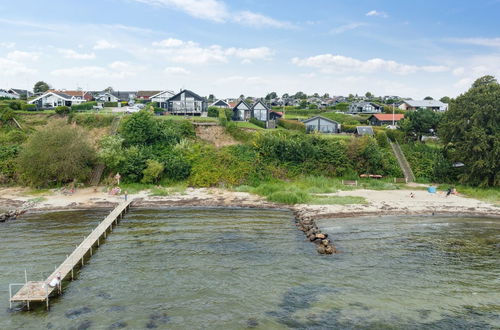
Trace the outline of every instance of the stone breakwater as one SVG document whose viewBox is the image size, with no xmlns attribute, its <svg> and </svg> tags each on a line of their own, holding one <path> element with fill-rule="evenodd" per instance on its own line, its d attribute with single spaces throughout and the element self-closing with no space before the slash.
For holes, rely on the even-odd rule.
<svg viewBox="0 0 500 330">
<path fill-rule="evenodd" d="M 302 231 L 305 235 L 308 240 L 316 245 L 317 252 L 320 254 L 333 254 L 338 252 L 337 250 L 328 237 L 328 233 L 323 233 L 318 227 L 312 217 L 305 214 L 305 212 L 295 211 L 294 213 L 298 229 Z"/>
<path fill-rule="evenodd" d="M 32 202 L 26 202 L 18 209 L 12 209 L 0 214 L 0 222 L 5 222 L 8 220 L 13 220 L 17 218 L 19 216 L 27 212 L 29 208 L 31 208 L 36 204 Z"/>
</svg>

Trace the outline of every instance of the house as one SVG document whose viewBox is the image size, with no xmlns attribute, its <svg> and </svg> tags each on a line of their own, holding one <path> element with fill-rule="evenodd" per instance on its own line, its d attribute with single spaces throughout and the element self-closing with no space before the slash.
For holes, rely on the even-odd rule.
<svg viewBox="0 0 500 330">
<path fill-rule="evenodd" d="M 18 96 L 15 98 L 28 98 L 34 96 L 34 92 L 33 94 L 31 91 L 23 89 L 16 89 L 12 88 L 7 91 L 9 93 Z"/>
<path fill-rule="evenodd" d="M 207 103 L 206 99 L 193 92 L 189 90 L 183 90 L 167 100 L 167 111 L 172 114 L 179 115 L 189 115 L 194 116 L 201 115 L 207 112 Z"/>
<path fill-rule="evenodd" d="M 59 92 L 51 91 L 53 92 L 47 92 L 42 95 L 37 97 L 32 100 L 28 101 L 28 104 L 35 104 L 38 109 L 54 108 L 58 106 L 70 106 L 80 104 L 86 101 L 81 97 L 77 97 L 66 94 Z"/>
<path fill-rule="evenodd" d="M 356 132 L 355 134 L 359 136 L 367 135 L 370 136 L 374 136 L 374 132 L 372 126 L 357 126 L 356 128 Z"/>
<path fill-rule="evenodd" d="M 111 93 L 109 92 L 103 92 L 95 96 L 95 100 L 97 101 L 104 102 L 118 102 L 119 100 L 118 98 Z"/>
<path fill-rule="evenodd" d="M 270 111 L 269 115 L 269 119 L 272 120 L 276 121 L 281 118 L 283 117 L 283 112 L 274 111 Z"/>
<path fill-rule="evenodd" d="M 137 92 L 129 91 L 102 91 L 95 96 L 95 100 L 97 101 L 106 102 L 128 102 L 133 100 L 136 98 Z"/>
<path fill-rule="evenodd" d="M 437 100 L 406 100 L 401 104 L 400 104 L 398 108 L 402 110 L 411 110 L 430 109 L 434 111 L 440 111 L 442 112 L 447 110 L 448 108 L 448 104 L 442 102 Z"/>
<path fill-rule="evenodd" d="M 252 105 L 251 110 L 251 117 L 255 118 L 258 120 L 265 122 L 269 121 L 270 108 L 261 100 L 263 99 L 258 99 L 257 102 Z"/>
<path fill-rule="evenodd" d="M 340 133 L 341 129 L 341 124 L 337 122 L 321 116 L 316 116 L 302 121 L 304 124 L 308 133 L 310 132 L 333 133 Z"/>
<path fill-rule="evenodd" d="M 382 107 L 374 103 L 370 102 L 366 102 L 362 101 L 364 102 L 354 102 L 349 105 L 349 108 L 348 113 L 355 114 L 364 114 L 381 113 L 382 111 Z"/>
<path fill-rule="evenodd" d="M 136 100 L 137 99 L 148 101 L 154 96 L 161 92 L 162 91 L 138 91 L 136 96 Z"/>
<path fill-rule="evenodd" d="M 20 99 L 20 96 L 15 94 L 9 93 L 8 91 L 1 89 L 0 90 L 0 98 L 18 99 Z"/>
<path fill-rule="evenodd" d="M 174 91 L 166 90 L 164 91 L 162 91 L 154 95 L 150 96 L 150 101 L 158 104 L 158 107 L 165 109 L 167 108 L 167 102 L 171 97 L 175 95 Z"/>
<path fill-rule="evenodd" d="M 92 101 L 93 99 L 93 97 L 91 93 L 90 92 L 75 90 L 58 90 L 50 89 L 46 92 L 55 92 L 65 94 L 70 96 L 74 96 L 74 97 L 83 99 L 85 102 Z"/>
<path fill-rule="evenodd" d="M 404 114 L 374 114 L 369 117 L 368 120 L 372 126 L 396 125 L 400 120 L 404 119 Z"/>
<path fill-rule="evenodd" d="M 211 107 L 226 108 L 231 108 L 230 104 L 228 102 L 218 99 L 220 100 L 218 100 L 214 102 L 210 105 Z"/>
<path fill-rule="evenodd" d="M 232 117 L 234 121 L 248 121 L 251 117 L 251 106 L 248 105 L 245 101 L 246 100 L 240 100 L 233 108 L 233 117 Z"/>
<path fill-rule="evenodd" d="M 133 91 L 112 91 L 111 94 L 115 96 L 120 102 L 126 102 L 133 101 L 137 96 L 137 92 Z"/>
</svg>

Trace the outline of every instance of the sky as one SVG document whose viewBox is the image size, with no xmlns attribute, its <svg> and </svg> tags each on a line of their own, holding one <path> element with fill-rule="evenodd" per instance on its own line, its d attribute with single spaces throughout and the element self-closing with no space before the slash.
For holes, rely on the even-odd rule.
<svg viewBox="0 0 500 330">
<path fill-rule="evenodd" d="M 59 89 L 101 90 L 109 86 L 117 90 L 172 90 L 189 89 L 201 95 L 213 94 L 219 98 L 246 96 L 264 96 L 270 92 L 294 94 L 298 91 L 333 95 L 364 94 L 368 91 L 376 95 L 397 95 L 416 99 L 431 96 L 437 99 L 446 96 L 454 97 L 466 91 L 474 80 L 488 73 L 500 79 L 500 0 L 422 0 L 418 1 L 276 0 L 39 0 L 0 0 L 0 88 L 16 88 L 31 89 L 36 81 L 42 80 Z"/>
</svg>

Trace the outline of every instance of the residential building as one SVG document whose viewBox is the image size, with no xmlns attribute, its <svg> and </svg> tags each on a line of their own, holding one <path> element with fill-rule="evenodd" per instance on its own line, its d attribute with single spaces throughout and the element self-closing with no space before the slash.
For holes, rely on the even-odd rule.
<svg viewBox="0 0 500 330">
<path fill-rule="evenodd" d="M 54 108 L 58 106 L 70 106 L 80 104 L 86 101 L 81 97 L 73 96 L 59 92 L 51 91 L 53 92 L 47 92 L 42 95 L 37 97 L 32 100 L 28 101 L 29 104 L 35 104 L 38 109 L 45 109 Z"/>
<path fill-rule="evenodd" d="M 307 132 L 333 133 L 341 133 L 341 124 L 337 122 L 321 116 L 316 116 L 302 121 L 304 123 Z"/>
<path fill-rule="evenodd" d="M 348 113 L 355 114 L 366 114 L 381 113 L 382 111 L 382 107 L 374 103 L 370 102 L 366 102 L 362 101 L 364 102 L 354 102 L 349 105 L 349 108 Z"/>
<path fill-rule="evenodd" d="M 252 105 L 251 112 L 251 116 L 261 121 L 266 122 L 269 120 L 270 108 L 261 100 L 263 99 L 259 99 Z"/>
<path fill-rule="evenodd" d="M 230 104 L 227 101 L 219 99 L 211 104 L 210 105 L 211 107 L 226 108 L 231 108 Z"/>
<path fill-rule="evenodd" d="M 18 99 L 20 99 L 20 96 L 12 93 L 9 93 L 8 91 L 1 89 L 0 90 L 0 98 Z"/>
<path fill-rule="evenodd" d="M 91 93 L 89 92 L 77 90 L 60 90 L 50 89 L 46 92 L 54 92 L 61 93 L 66 95 L 73 96 L 77 98 L 80 98 L 87 102 L 88 101 L 92 101 L 93 99 L 93 97 Z"/>
<path fill-rule="evenodd" d="M 153 102 L 157 103 L 159 108 L 167 109 L 167 102 L 171 97 L 175 95 L 174 91 L 166 90 L 164 91 L 162 91 L 154 95 L 150 96 L 150 101 Z"/>
<path fill-rule="evenodd" d="M 372 126 L 379 126 L 394 125 L 398 124 L 400 120 L 404 119 L 404 114 L 374 114 L 369 117 L 368 120 Z"/>
<path fill-rule="evenodd" d="M 438 100 L 406 100 L 401 104 L 400 104 L 398 108 L 402 110 L 412 110 L 429 109 L 434 111 L 438 111 L 442 112 L 447 110 L 449 105 Z"/>
<path fill-rule="evenodd" d="M 233 117 L 232 117 L 234 121 L 248 121 L 251 117 L 251 106 L 246 103 L 245 100 L 240 100 L 233 108 Z"/>
<path fill-rule="evenodd" d="M 167 104 L 167 111 L 172 114 L 179 115 L 189 115 L 193 116 L 202 115 L 207 112 L 207 103 L 206 99 L 193 92 L 189 90 L 182 90 L 182 91 L 168 99 Z"/>
<path fill-rule="evenodd" d="M 14 95 L 19 96 L 15 98 L 28 98 L 34 96 L 34 93 L 28 90 L 22 89 L 16 89 L 12 88 L 7 91 L 7 92 Z"/>
<path fill-rule="evenodd" d="M 161 92 L 162 91 L 138 91 L 136 95 L 136 99 L 138 99 L 148 101 L 154 96 Z"/>
</svg>

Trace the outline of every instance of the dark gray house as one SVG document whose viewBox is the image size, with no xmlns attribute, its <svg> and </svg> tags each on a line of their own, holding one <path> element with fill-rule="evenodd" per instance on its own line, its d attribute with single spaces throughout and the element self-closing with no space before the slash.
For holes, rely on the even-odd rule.
<svg viewBox="0 0 500 330">
<path fill-rule="evenodd" d="M 209 106 L 213 107 L 226 108 L 230 108 L 230 105 L 225 101 L 220 99 L 216 101 Z"/>
<path fill-rule="evenodd" d="M 341 124 L 335 121 L 325 118 L 321 116 L 317 116 L 304 120 L 303 122 L 306 127 L 306 132 L 314 132 L 314 131 L 322 133 L 340 133 L 341 129 Z"/>
<path fill-rule="evenodd" d="M 232 117 L 234 121 L 247 121 L 251 118 L 252 108 L 252 107 L 247 104 L 244 100 L 240 100 L 233 109 L 233 117 Z"/>
<path fill-rule="evenodd" d="M 270 108 L 260 99 L 255 103 L 254 103 L 251 109 L 252 114 L 251 115 L 252 117 L 264 122 L 266 122 L 269 120 L 270 112 Z"/>
<path fill-rule="evenodd" d="M 361 114 L 365 113 L 366 114 L 381 113 L 382 111 L 382 107 L 375 103 L 371 102 L 366 102 L 362 101 L 364 102 L 354 102 L 349 105 L 349 108 L 348 113 L 353 114 Z"/>
<path fill-rule="evenodd" d="M 193 92 L 189 90 L 183 90 L 167 100 L 167 111 L 175 115 L 201 116 L 203 114 L 207 112 L 207 103 L 206 99 Z"/>
</svg>

